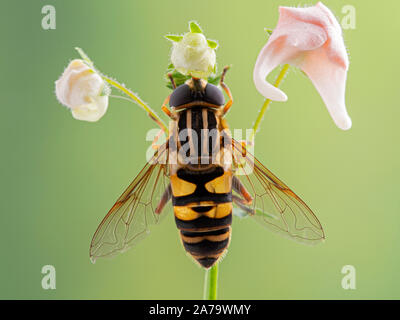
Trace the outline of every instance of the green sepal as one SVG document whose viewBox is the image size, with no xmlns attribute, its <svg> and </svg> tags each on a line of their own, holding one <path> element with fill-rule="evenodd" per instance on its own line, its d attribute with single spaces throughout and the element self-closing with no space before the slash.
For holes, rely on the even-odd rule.
<svg viewBox="0 0 400 320">
<path fill-rule="evenodd" d="M 222 74 L 221 72 L 220 74 L 216 75 L 218 74 L 213 74 L 208 77 L 208 79 L 207 79 L 210 84 L 217 85 L 219 84 Z"/>
<path fill-rule="evenodd" d="M 165 35 L 164 37 L 168 40 L 175 42 L 180 42 L 183 38 L 183 36 L 179 35 Z"/>
<path fill-rule="evenodd" d="M 167 67 L 167 69 L 165 75 L 166 86 L 170 89 L 173 89 L 171 82 L 168 76 L 169 72 L 172 76 L 177 87 L 181 85 L 191 78 L 192 77 L 188 75 L 184 75 L 177 71 L 172 63 Z M 207 79 L 208 83 L 215 85 L 218 85 L 222 75 L 222 71 L 220 74 L 216 74 L 216 69 L 215 67 L 214 72 L 214 73 L 210 75 Z"/>
<path fill-rule="evenodd" d="M 207 39 L 208 46 L 213 49 L 216 49 L 218 46 L 218 42 L 214 40 Z"/>
<path fill-rule="evenodd" d="M 189 29 L 191 33 L 203 33 L 203 32 L 199 25 L 194 21 L 190 21 L 189 24 Z"/>
</svg>

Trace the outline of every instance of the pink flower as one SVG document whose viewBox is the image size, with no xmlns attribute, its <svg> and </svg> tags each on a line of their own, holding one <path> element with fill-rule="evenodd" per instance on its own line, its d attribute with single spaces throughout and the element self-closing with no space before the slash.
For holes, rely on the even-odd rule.
<svg viewBox="0 0 400 320">
<path fill-rule="evenodd" d="M 345 106 L 345 86 L 349 62 L 342 35 L 341 27 L 331 11 L 319 1 L 314 7 L 302 8 L 279 7 L 280 15 L 278 23 L 267 43 L 261 51 L 257 59 L 254 70 L 254 80 L 257 90 L 266 98 L 277 101 L 286 101 L 287 97 L 285 93 L 265 81 L 267 75 L 280 64 L 288 63 L 298 67 L 309 77 L 321 96 L 331 116 L 338 127 L 344 130 L 350 129 L 352 123 Z"/>
</svg>

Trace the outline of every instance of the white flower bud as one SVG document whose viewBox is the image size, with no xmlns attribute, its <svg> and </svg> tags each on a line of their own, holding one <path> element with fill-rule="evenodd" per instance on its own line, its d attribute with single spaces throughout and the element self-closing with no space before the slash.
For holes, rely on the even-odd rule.
<svg viewBox="0 0 400 320">
<path fill-rule="evenodd" d="M 56 96 L 61 103 L 71 109 L 72 114 L 75 119 L 93 122 L 97 121 L 104 115 L 107 110 L 108 104 L 108 95 L 104 95 L 105 84 L 101 76 L 92 69 L 80 59 L 76 59 L 70 62 L 70 63 L 61 76 L 56 82 Z"/>
<path fill-rule="evenodd" d="M 215 50 L 210 47 L 205 36 L 201 33 L 194 33 L 190 32 L 185 34 L 180 42 L 174 42 L 173 45 L 171 57 L 171 61 L 176 69 L 176 70 L 185 75 L 190 75 L 199 78 L 207 78 L 215 70 L 216 58 Z"/>
</svg>

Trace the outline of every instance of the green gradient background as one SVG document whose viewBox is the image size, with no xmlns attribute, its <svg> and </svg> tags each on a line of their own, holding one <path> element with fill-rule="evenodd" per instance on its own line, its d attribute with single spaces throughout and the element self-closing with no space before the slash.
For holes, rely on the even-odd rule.
<svg viewBox="0 0 400 320">
<path fill-rule="evenodd" d="M 276 26 L 279 5 L 309 5 L 309 1 L 70 1 L 49 1 L 3 1 L 0 22 L 2 45 L 0 60 L 2 175 L 0 228 L 0 298 L 79 299 L 97 298 L 124 299 L 197 299 L 202 297 L 204 272 L 187 257 L 180 243 L 172 214 L 135 248 L 113 259 L 90 264 L 88 254 L 89 242 L 98 224 L 117 198 L 145 163 L 145 152 L 149 145 L 145 140 L 146 131 L 155 126 L 142 110 L 128 102 L 112 99 L 107 115 L 96 124 L 77 121 L 55 100 L 54 83 L 70 59 L 78 57 L 73 47 L 81 46 L 95 61 L 99 69 L 125 83 L 157 110 L 169 90 L 165 88 L 162 76 L 168 62 L 170 43 L 162 38 L 163 34 L 185 32 L 190 19 L 198 20 L 209 38 L 218 39 L 221 45 L 217 53 L 219 65 L 233 64 L 227 78 L 236 102 L 227 118 L 232 128 L 250 128 L 263 101 L 252 83 L 252 70 L 257 54 L 267 39 L 262 28 Z M 335 127 L 320 97 L 308 79 L 299 70 L 292 70 L 282 86 L 289 97 L 288 103 L 273 103 L 257 137 L 256 156 L 291 187 L 312 207 L 326 230 L 327 242 L 316 247 L 307 247 L 272 234 L 249 219 L 233 221 L 233 236 L 229 252 L 220 267 L 219 298 L 224 299 L 329 299 L 400 298 L 400 260 L 399 139 L 400 95 L 398 75 L 400 61 L 398 57 L 400 22 L 398 1 L 326 1 L 325 2 L 340 18 L 342 5 L 353 4 L 357 11 L 357 28 L 343 31 L 351 62 L 348 77 L 346 103 L 354 125 L 350 131 L 344 132 Z M 41 27 L 41 7 L 46 4 L 54 4 L 57 11 L 57 30 L 44 31 Z M 348 264 L 355 265 L 357 272 L 357 289 L 346 291 L 341 288 L 341 267 Z M 41 287 L 41 267 L 47 264 L 55 265 L 57 272 L 57 289 L 45 291 Z"/>
</svg>

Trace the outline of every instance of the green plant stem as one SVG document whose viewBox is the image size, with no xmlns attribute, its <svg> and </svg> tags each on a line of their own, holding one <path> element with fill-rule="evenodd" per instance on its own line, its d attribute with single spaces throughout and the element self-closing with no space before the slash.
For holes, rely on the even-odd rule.
<svg viewBox="0 0 400 320">
<path fill-rule="evenodd" d="M 168 128 L 159 116 L 142 100 L 134 93 L 122 84 L 115 80 L 103 74 L 98 70 L 95 67 L 93 62 L 84 51 L 80 48 L 76 47 L 76 49 L 84 61 L 96 72 L 110 85 L 115 88 L 121 91 L 129 97 L 131 101 L 137 104 L 148 113 L 149 117 L 156 122 L 165 133 L 168 134 Z"/>
<path fill-rule="evenodd" d="M 102 78 L 108 83 L 112 86 L 118 89 L 124 93 L 147 112 L 151 119 L 153 119 L 161 128 L 165 133 L 168 133 L 168 129 L 164 122 L 161 119 L 148 105 L 143 102 L 140 98 L 127 88 L 115 80 L 112 79 L 102 74 L 101 73 Z"/>
<path fill-rule="evenodd" d="M 255 135 L 263 119 L 265 113 L 267 109 L 271 102 L 271 100 L 270 99 L 266 99 L 261 109 L 260 110 L 253 127 L 253 130 L 250 138 L 250 142 L 254 142 Z M 285 76 L 289 68 L 289 64 L 285 64 L 276 79 L 273 85 L 278 88 Z"/>
<path fill-rule="evenodd" d="M 211 268 L 206 270 L 205 277 L 204 286 L 204 290 L 203 299 L 206 300 L 216 300 L 217 298 L 217 293 L 218 273 L 218 262 Z"/>
</svg>

